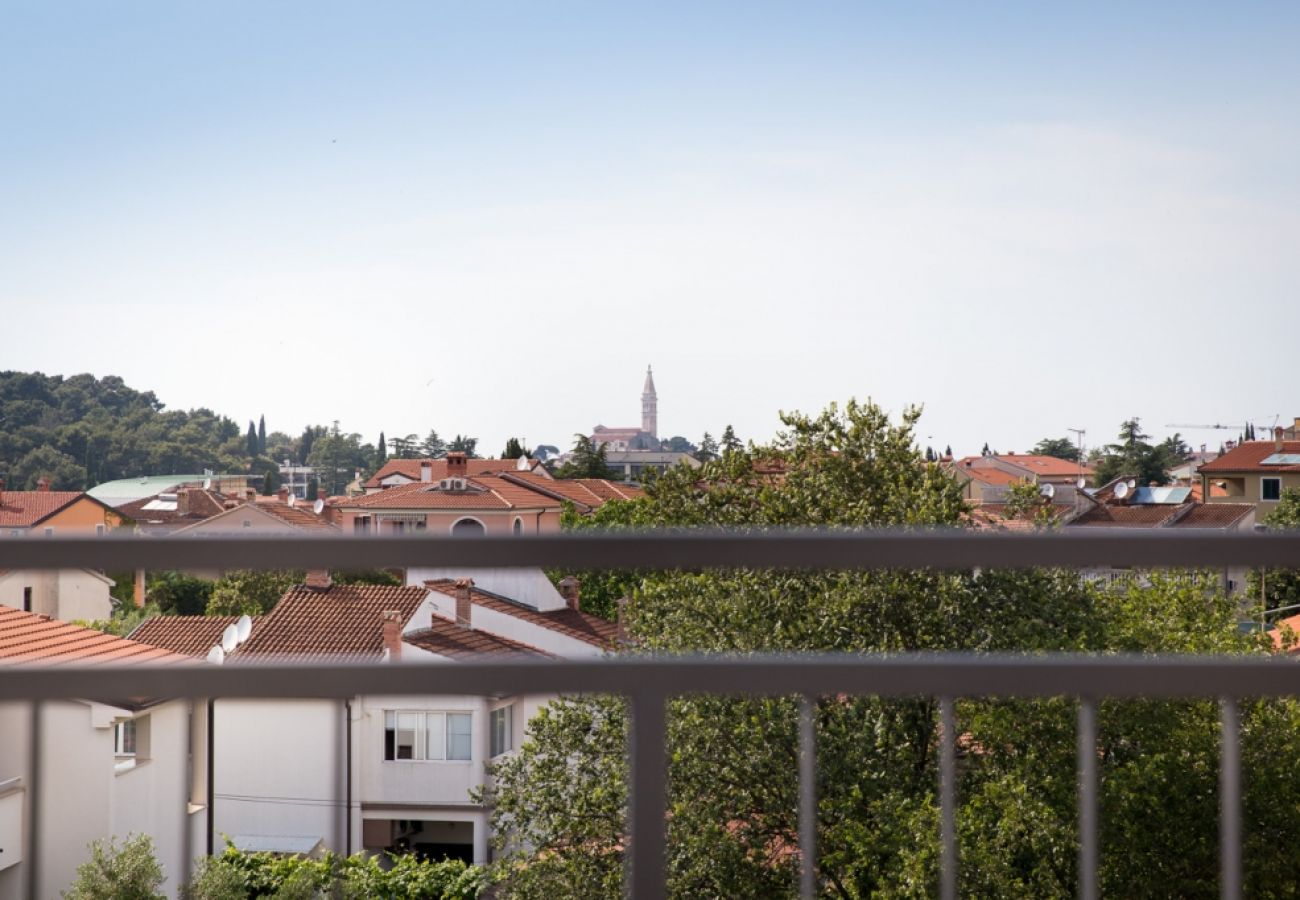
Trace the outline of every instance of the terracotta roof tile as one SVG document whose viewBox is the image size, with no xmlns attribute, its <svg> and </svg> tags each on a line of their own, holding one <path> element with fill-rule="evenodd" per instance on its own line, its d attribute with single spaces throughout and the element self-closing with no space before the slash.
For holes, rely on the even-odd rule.
<svg viewBox="0 0 1300 900">
<path fill-rule="evenodd" d="M 256 500 L 255 507 L 272 515 L 288 524 L 304 530 L 338 531 L 338 527 L 313 512 L 310 504 L 292 506 L 276 497 L 263 497 Z"/>
<path fill-rule="evenodd" d="M 430 627 L 408 632 L 403 637 L 404 642 L 442 656 L 455 659 L 475 657 L 485 655 L 520 655 L 553 657 L 553 655 L 534 647 L 477 629 L 463 627 L 448 619 L 436 615 L 431 617 Z"/>
<path fill-rule="evenodd" d="M 91 665 L 107 663 L 187 664 L 193 662 L 190 658 L 155 646 L 0 605 L 0 666 L 30 664 L 64 664 Z"/>
<path fill-rule="evenodd" d="M 444 457 L 436 459 L 390 459 L 369 479 L 362 486 L 367 489 L 380 488 L 384 478 L 397 474 L 411 479 L 416 482 L 420 481 L 422 463 L 427 462 L 431 464 L 431 479 L 436 482 L 447 476 L 447 461 Z M 471 476 L 490 474 L 516 470 L 518 460 L 504 459 L 467 459 L 466 464 L 466 475 Z M 530 459 L 530 465 L 536 467 L 539 461 Z"/>
<path fill-rule="evenodd" d="M 1173 518 L 1179 511 L 1180 507 L 1169 505 L 1139 505 L 1131 506 L 1109 505 L 1098 505 L 1069 522 L 1069 526 L 1132 527 L 1160 527 Z"/>
<path fill-rule="evenodd" d="M 588 509 L 595 509 L 612 499 L 633 499 L 644 496 L 644 491 L 638 487 L 602 479 L 552 479 L 533 473 L 511 472 L 501 474 L 500 479 L 528 487 L 553 497 L 565 499 Z"/>
<path fill-rule="evenodd" d="M 1264 465 L 1263 460 L 1278 452 L 1289 454 L 1300 455 L 1300 441 L 1284 441 L 1281 451 L 1277 451 L 1275 441 L 1268 441 L 1253 441 L 1242 443 L 1213 460 L 1200 466 L 1197 471 L 1207 475 L 1245 472 L 1262 473 L 1291 473 L 1300 472 L 1300 465 Z"/>
<path fill-rule="evenodd" d="M 285 593 L 272 611 L 258 621 L 247 641 L 226 659 L 237 661 L 254 658 L 289 658 L 340 657 L 378 659 L 383 651 L 382 614 L 386 611 L 397 610 L 403 623 L 407 622 L 427 596 L 427 589 L 420 587 L 336 584 L 324 589 L 296 586 Z"/>
<path fill-rule="evenodd" d="M 617 638 L 617 625 L 599 617 L 567 608 L 544 612 L 523 604 L 476 589 L 472 590 L 472 602 L 476 605 L 509 615 L 599 647 L 612 648 Z M 426 581 L 426 587 L 454 598 L 456 591 L 454 582 L 449 580 Z"/>
<path fill-rule="evenodd" d="M 995 458 L 1008 463 L 1023 467 L 1041 476 L 1056 477 L 1077 476 L 1082 468 L 1082 473 L 1086 476 L 1094 473 L 1093 468 L 1085 463 L 1081 465 L 1077 463 L 1051 456 L 1031 454 L 998 454 Z"/>
<path fill-rule="evenodd" d="M 1239 523 L 1257 508 L 1252 504 L 1212 503 L 1210 504 L 1197 504 L 1185 515 L 1172 525 L 1176 528 L 1229 528 Z"/>
<path fill-rule="evenodd" d="M 142 623 L 127 637 L 135 640 L 191 657 L 204 658 L 214 645 L 219 644 L 225 628 L 239 620 L 237 616 L 163 616 L 151 617 Z M 253 617 L 254 630 L 264 617 Z"/>
<path fill-rule="evenodd" d="M 30 528 L 83 497 L 97 501 L 82 492 L 70 491 L 17 491 L 5 490 L 0 496 L 0 528 Z"/>
<path fill-rule="evenodd" d="M 177 493 L 181 490 L 188 490 L 189 511 L 183 514 L 177 509 L 145 509 L 146 506 L 159 500 L 161 495 L 157 494 L 124 504 L 115 509 L 130 520 L 141 523 L 155 523 L 180 527 L 215 516 L 225 510 L 225 498 L 215 492 L 198 488 L 181 488 L 176 491 L 167 493 Z"/>
<path fill-rule="evenodd" d="M 557 499 L 525 485 L 496 476 L 487 475 L 467 478 L 471 489 L 466 491 L 442 491 L 437 483 L 418 483 L 393 487 L 372 494 L 340 500 L 333 505 L 340 509 L 419 509 L 442 510 L 477 509 L 559 509 L 562 503 Z"/>
</svg>

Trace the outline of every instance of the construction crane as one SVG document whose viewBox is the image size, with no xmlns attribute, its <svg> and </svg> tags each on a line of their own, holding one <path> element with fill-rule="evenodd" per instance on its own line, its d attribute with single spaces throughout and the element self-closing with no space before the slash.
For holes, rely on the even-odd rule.
<svg viewBox="0 0 1300 900">
<path fill-rule="evenodd" d="M 1163 427 L 1170 428 L 1180 428 L 1200 430 L 1242 430 L 1248 427 L 1244 424 L 1167 424 Z"/>
</svg>

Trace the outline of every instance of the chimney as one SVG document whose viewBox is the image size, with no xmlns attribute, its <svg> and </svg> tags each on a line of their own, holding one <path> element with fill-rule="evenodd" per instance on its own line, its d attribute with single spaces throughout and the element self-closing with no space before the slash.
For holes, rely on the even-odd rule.
<svg viewBox="0 0 1300 900">
<path fill-rule="evenodd" d="M 277 498 L 282 502 L 287 502 L 289 494 L 289 489 L 285 486 L 281 486 L 276 493 Z"/>
<path fill-rule="evenodd" d="M 467 477 L 467 455 L 463 452 L 452 452 L 447 454 L 446 458 L 447 466 L 447 476 L 464 478 Z"/>
<path fill-rule="evenodd" d="M 394 610 L 384 610 L 382 614 L 382 625 L 383 647 L 388 652 L 388 662 L 397 662 L 401 660 L 402 631 L 401 612 Z"/>
<path fill-rule="evenodd" d="M 420 481 L 424 483 L 428 483 L 432 481 L 432 462 L 425 460 L 420 462 Z"/>
<path fill-rule="evenodd" d="M 48 492 L 50 489 L 50 483 L 48 478 L 42 476 L 37 482 L 37 491 L 44 492 Z"/>
<path fill-rule="evenodd" d="M 245 491 L 245 500 L 249 503 L 256 503 L 257 491 L 252 488 L 247 488 Z"/>
<path fill-rule="evenodd" d="M 317 590 L 328 590 L 332 585 L 332 579 L 329 570 L 325 569 L 312 569 L 306 573 L 305 583 L 307 587 Z"/>
<path fill-rule="evenodd" d="M 472 590 L 474 583 L 472 579 L 459 579 L 455 581 L 456 624 L 466 628 L 472 629 Z"/>
<path fill-rule="evenodd" d="M 1280 426 L 1274 427 L 1274 436 L 1275 452 L 1282 452 L 1284 448 L 1283 439 L 1284 429 Z"/>
<path fill-rule="evenodd" d="M 177 502 L 176 510 L 179 516 L 188 516 L 190 513 L 190 490 L 187 488 L 181 488 L 176 491 Z"/>
<path fill-rule="evenodd" d="M 560 595 L 564 598 L 569 609 L 576 611 L 580 611 L 580 580 L 571 575 L 561 580 L 558 587 Z"/>
</svg>

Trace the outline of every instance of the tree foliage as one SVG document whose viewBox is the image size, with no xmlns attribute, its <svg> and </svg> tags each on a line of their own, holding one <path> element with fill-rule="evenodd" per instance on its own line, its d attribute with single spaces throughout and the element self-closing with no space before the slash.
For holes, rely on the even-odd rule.
<svg viewBox="0 0 1300 900">
<path fill-rule="evenodd" d="M 1081 458 L 1078 446 L 1067 437 L 1059 438 L 1046 438 L 1038 442 L 1031 451 L 1033 454 L 1049 456 L 1072 462 L 1079 462 Z"/>
<path fill-rule="evenodd" d="M 532 451 L 528 449 L 523 439 L 519 438 L 511 437 L 507 442 L 501 456 L 502 459 L 517 459 L 521 457 L 532 457 Z"/>
<path fill-rule="evenodd" d="M 61 895 L 68 900 L 165 900 L 166 895 L 160 890 L 165 878 L 162 867 L 154 856 L 152 839 L 147 835 L 130 835 L 119 848 L 116 839 L 98 840 L 89 845 L 90 859 L 78 866 L 73 884 Z"/>
<path fill-rule="evenodd" d="M 1249 653 L 1260 651 L 1259 637 L 1237 633 L 1235 601 L 1221 594 L 1214 576 L 1153 576 L 1123 589 L 1104 591 L 1073 573 L 1053 570 L 952 572 L 882 570 L 870 572 L 735 571 L 627 573 L 613 590 L 631 596 L 627 625 L 640 653 L 926 650 Z M 689 473 L 671 471 L 647 484 L 645 498 L 608 504 L 578 527 L 954 526 L 962 519 L 960 491 L 938 466 L 923 462 L 914 444 L 915 409 L 895 425 L 874 405 L 851 403 L 813 417 L 788 414 L 773 445 L 734 452 Z M 670 891 L 673 896 L 789 896 L 797 882 L 797 703 L 791 698 L 690 697 L 672 700 L 668 718 Z M 819 890 L 825 896 L 927 897 L 937 893 L 937 708 L 932 699 L 889 700 L 841 695 L 816 699 Z M 553 703 L 535 720 L 520 751 L 494 765 L 493 805 L 508 896 L 614 896 L 621 882 L 626 810 L 624 775 L 626 712 L 618 699 L 582 696 Z M 1217 709 L 1212 702 L 1116 701 L 1102 704 L 1099 716 L 1103 894 L 1130 897 L 1208 897 L 1217 894 Z M 982 700 L 957 705 L 961 734 L 959 830 L 963 895 L 1063 897 L 1076 895 L 1075 706 L 1066 700 L 1027 702 Z M 1300 787 L 1291 774 L 1300 757 L 1300 716 L 1294 702 L 1244 705 L 1243 756 L 1254 767 L 1244 803 L 1248 818 L 1247 876 L 1252 894 L 1285 896 L 1299 867 L 1278 835 L 1300 833 Z"/>
<path fill-rule="evenodd" d="M 1095 462 L 1097 484 L 1103 485 L 1119 477 L 1135 479 L 1140 485 L 1154 484 L 1163 485 L 1169 482 L 1168 469 L 1180 464 L 1188 458 L 1190 449 L 1177 433 L 1156 446 L 1148 442 L 1149 435 L 1142 432 L 1139 419 L 1135 417 L 1122 423 L 1118 442 L 1106 446 Z"/>
<path fill-rule="evenodd" d="M 488 873 L 482 868 L 456 860 L 432 861 L 412 855 L 393 855 L 381 862 L 380 857 L 359 853 L 347 857 L 330 853 L 319 859 L 283 857 L 268 853 L 244 853 L 228 845 L 223 853 L 203 860 L 190 884 L 181 893 L 186 900 L 242 900 L 261 897 L 292 898 L 340 897 L 345 898 L 383 898 L 387 900 L 472 900 L 482 895 L 489 885 Z"/>
<path fill-rule="evenodd" d="M 460 452 L 465 454 L 469 458 L 477 458 L 476 450 L 478 439 L 473 437 L 457 434 L 447 446 L 447 452 Z"/>
<path fill-rule="evenodd" d="M 580 433 L 574 435 L 574 445 L 568 460 L 554 471 L 554 476 L 558 478 L 591 478 L 621 480 L 622 475 L 608 466 L 605 446 Z"/>
<path fill-rule="evenodd" d="M 304 575 L 302 571 L 273 571 L 235 570 L 224 574 L 213 586 L 205 611 L 205 615 L 259 615 L 269 612 L 289 588 L 302 582 Z"/>
</svg>

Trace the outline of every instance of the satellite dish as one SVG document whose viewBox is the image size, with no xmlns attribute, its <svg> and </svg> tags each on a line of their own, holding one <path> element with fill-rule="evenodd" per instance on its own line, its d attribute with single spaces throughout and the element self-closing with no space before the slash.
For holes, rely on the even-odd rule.
<svg viewBox="0 0 1300 900">
<path fill-rule="evenodd" d="M 222 634 L 220 648 L 225 653 L 229 653 L 234 651 L 239 643 L 237 626 L 233 623 L 225 628 Z"/>
<path fill-rule="evenodd" d="M 1129 478 L 1126 483 L 1128 488 L 1131 489 L 1135 488 L 1137 484 L 1136 480 L 1132 478 Z"/>
<path fill-rule="evenodd" d="M 252 623 L 251 618 L 246 614 L 240 616 L 235 624 L 237 639 L 239 643 L 246 641 L 251 633 Z"/>
<path fill-rule="evenodd" d="M 212 480 L 209 478 L 205 479 L 202 486 L 204 490 L 210 490 L 212 485 Z"/>
<path fill-rule="evenodd" d="M 1086 479 L 1082 476 L 1077 479 L 1076 484 L 1076 488 L 1080 490 L 1084 489 L 1086 485 Z"/>
<path fill-rule="evenodd" d="M 1125 482 L 1119 482 L 1114 489 L 1114 496 L 1118 499 L 1123 499 L 1129 494 L 1129 485 Z"/>
<path fill-rule="evenodd" d="M 214 645 L 207 654 L 206 661 L 216 665 L 223 665 L 225 654 L 221 646 Z"/>
<path fill-rule="evenodd" d="M 293 507 L 296 505 L 296 495 L 290 494 L 287 501 L 288 506 Z"/>
<path fill-rule="evenodd" d="M 1041 496 L 1050 500 L 1055 496 L 1055 486 L 1049 483 L 1041 486 L 1039 492 Z"/>
<path fill-rule="evenodd" d="M 313 505 L 313 511 L 317 516 L 321 515 L 325 507 L 325 503 L 323 499 L 317 499 Z"/>
</svg>

